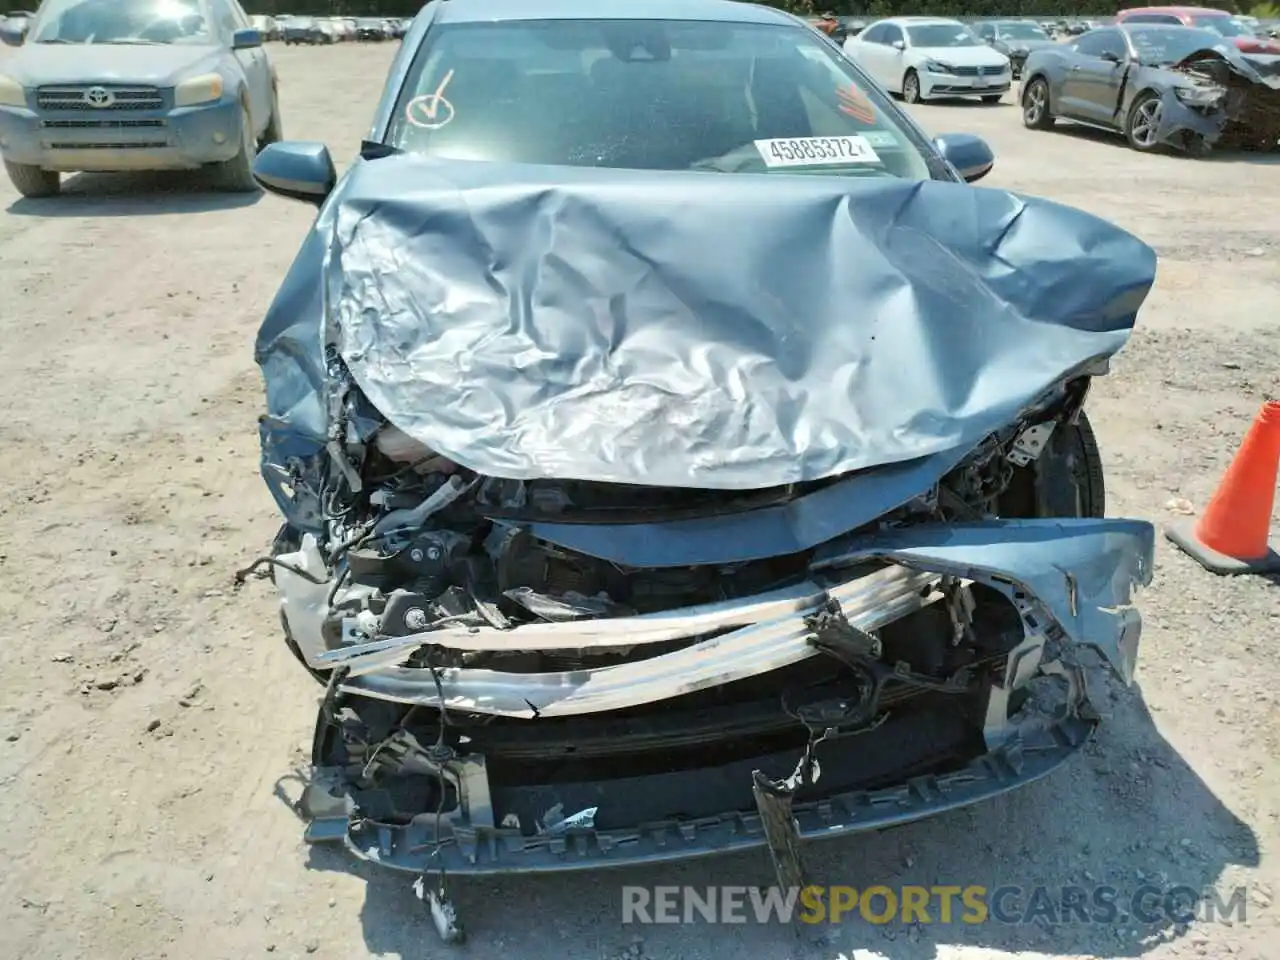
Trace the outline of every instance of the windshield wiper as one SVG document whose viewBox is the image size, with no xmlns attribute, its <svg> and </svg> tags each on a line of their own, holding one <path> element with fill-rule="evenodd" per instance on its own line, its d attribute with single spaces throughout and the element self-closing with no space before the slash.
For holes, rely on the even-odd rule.
<svg viewBox="0 0 1280 960">
<path fill-rule="evenodd" d="M 115 39 L 92 41 L 96 44 L 113 45 L 166 45 L 162 42 L 153 40 L 136 38 L 119 38 Z"/>
<path fill-rule="evenodd" d="M 87 41 L 76 41 L 63 38 L 55 38 L 51 39 L 36 40 L 35 42 L 41 44 L 77 44 Z"/>
</svg>

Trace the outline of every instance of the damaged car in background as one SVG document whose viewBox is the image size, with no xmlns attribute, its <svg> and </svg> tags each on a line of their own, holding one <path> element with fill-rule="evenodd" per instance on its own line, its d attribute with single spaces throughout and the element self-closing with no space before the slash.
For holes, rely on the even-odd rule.
<svg viewBox="0 0 1280 960">
<path fill-rule="evenodd" d="M 1216 148 L 1265 152 L 1280 151 L 1280 57 L 1246 56 L 1213 31 L 1177 26 L 1127 24 L 1093 31 L 1070 43 L 1033 51 L 1026 63 L 1021 98 L 1025 126 L 1046 131 L 1061 119 L 1121 132 L 1135 151 L 1148 152 L 1170 147 L 1198 156 Z"/>
<path fill-rule="evenodd" d="M 1095 665 L 1132 680 L 1141 624 L 1132 593 L 1150 580 L 1153 528 L 1141 521 L 1105 518 L 1100 456 L 1084 408 L 1090 382 L 1126 342 L 1155 274 L 1149 247 L 1101 219 L 1045 201 L 968 186 L 992 167 L 990 149 L 973 137 L 928 138 L 860 72 L 796 17 L 767 7 L 710 0 L 656 4 L 650 17 L 609 17 L 587 1 L 454 0 L 427 5 L 411 27 L 361 155 L 339 182 L 324 145 L 286 142 L 265 150 L 254 169 L 263 187 L 321 208 L 256 342 L 269 407 L 261 422 L 264 477 L 286 520 L 270 555 L 249 568 L 275 579 L 288 647 L 324 688 L 303 812 L 311 842 L 339 842 L 359 858 L 408 873 L 446 938 L 459 936 L 445 875 L 589 869 L 767 846 L 784 884 L 804 876 L 798 841 L 898 824 L 994 796 L 1043 776 L 1083 746 L 1098 721 L 1086 680 Z"/>
</svg>

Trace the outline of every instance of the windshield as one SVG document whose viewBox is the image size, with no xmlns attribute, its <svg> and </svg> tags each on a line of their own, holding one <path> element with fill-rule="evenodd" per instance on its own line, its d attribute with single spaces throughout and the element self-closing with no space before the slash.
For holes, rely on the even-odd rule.
<svg viewBox="0 0 1280 960">
<path fill-rule="evenodd" d="M 1128 31 L 1135 50 L 1141 63 L 1149 65 L 1166 65 L 1178 62 L 1196 51 L 1212 47 L 1221 43 L 1222 36 L 1212 31 L 1180 27 L 1148 26 L 1134 26 Z"/>
<path fill-rule="evenodd" d="M 813 31 L 795 26 L 659 20 L 553 20 L 441 25 L 432 29 L 413 63 L 386 138 L 392 147 L 439 157 L 541 164 L 668 170 L 818 173 L 927 179 L 930 175 L 920 141 L 891 104 Z"/>
<path fill-rule="evenodd" d="M 77 43 L 165 44 L 183 42 L 211 42 L 209 21 L 199 0 L 45 0 L 32 31 L 32 40 L 37 43 Z"/>
<path fill-rule="evenodd" d="M 1000 23 L 999 34 L 1002 39 L 1045 40 L 1049 39 L 1044 30 L 1036 24 L 1019 22 Z"/>
<path fill-rule="evenodd" d="M 930 48 L 979 46 L 979 41 L 964 25 L 957 23 L 951 24 L 940 23 L 914 26 L 905 28 L 912 46 Z"/>
<path fill-rule="evenodd" d="M 1253 37 L 1254 33 L 1249 27 L 1231 17 L 1223 15 L 1207 15 L 1205 16 L 1195 16 L 1191 18 L 1193 26 L 1213 31 L 1224 37 Z"/>
</svg>

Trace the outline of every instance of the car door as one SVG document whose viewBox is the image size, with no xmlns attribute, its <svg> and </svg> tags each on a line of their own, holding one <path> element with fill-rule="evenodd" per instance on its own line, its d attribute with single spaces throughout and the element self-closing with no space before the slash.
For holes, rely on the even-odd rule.
<svg viewBox="0 0 1280 960">
<path fill-rule="evenodd" d="M 845 48 L 851 59 L 855 60 L 871 78 L 880 83 L 879 70 L 877 66 L 881 40 L 884 33 L 885 24 L 873 24 L 856 36 L 848 39 L 845 44 Z"/>
<path fill-rule="evenodd" d="M 887 90 L 896 93 L 902 93 L 902 82 L 905 71 L 905 50 L 906 38 L 903 29 L 896 24 L 886 24 L 880 55 L 881 71 L 880 81 Z"/>
<path fill-rule="evenodd" d="M 1101 29 L 1086 34 L 1073 44 L 1074 54 L 1069 57 L 1058 111 L 1064 116 L 1097 124 L 1114 125 L 1118 92 L 1128 67 L 1128 48 L 1120 32 L 1115 29 Z"/>
<path fill-rule="evenodd" d="M 272 108 L 272 80 L 269 60 L 264 48 L 258 47 L 232 51 L 231 55 L 236 59 L 245 77 L 249 96 L 251 117 L 255 134 L 264 129 L 270 117 Z M 236 30 L 251 28 L 251 22 L 236 0 L 209 0 L 211 10 L 216 25 L 225 38 L 226 45 L 230 47 Z"/>
</svg>

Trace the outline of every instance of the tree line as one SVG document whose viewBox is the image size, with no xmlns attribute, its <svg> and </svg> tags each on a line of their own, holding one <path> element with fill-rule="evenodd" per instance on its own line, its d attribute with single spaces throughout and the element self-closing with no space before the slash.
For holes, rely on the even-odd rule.
<svg viewBox="0 0 1280 960">
<path fill-rule="evenodd" d="M 1113 15 L 1121 7 L 1147 5 L 1138 0 L 1079 0 L 1066 4 L 1061 0 L 752 0 L 803 14 L 830 13 L 875 18 L 896 15 L 932 15 L 962 17 L 1027 16 L 1050 18 L 1101 16 Z M 249 13 L 275 15 L 285 13 L 321 16 L 366 16 L 411 17 L 423 7 L 423 0 L 241 0 Z M 1264 0 L 1208 0 L 1213 6 L 1235 12 L 1249 12 L 1249 7 L 1264 7 Z M 36 5 L 35 0 L 0 0 L 0 11 L 29 10 Z"/>
</svg>

